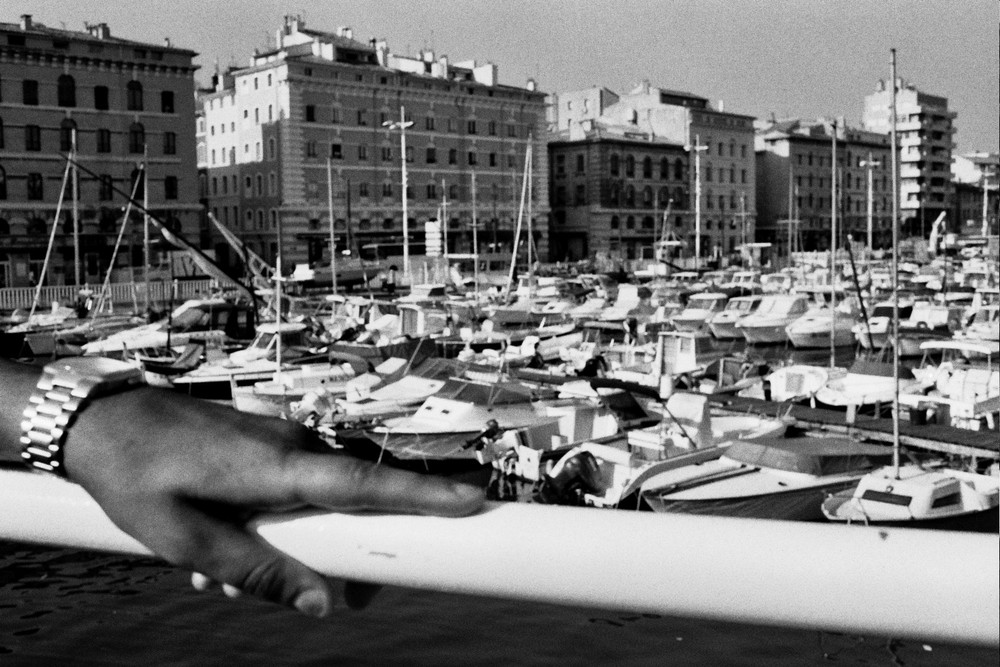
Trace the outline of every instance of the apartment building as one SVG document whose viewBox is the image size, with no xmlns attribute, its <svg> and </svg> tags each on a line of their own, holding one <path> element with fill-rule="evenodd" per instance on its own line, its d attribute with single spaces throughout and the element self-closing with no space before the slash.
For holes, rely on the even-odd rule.
<svg viewBox="0 0 1000 667">
<path fill-rule="evenodd" d="M 754 240 L 757 204 L 753 117 L 725 111 L 723 102 L 713 106 L 707 98 L 685 92 L 655 87 L 645 81 L 634 89 L 624 94 L 616 94 L 604 88 L 559 93 L 555 98 L 555 128 L 564 132 L 584 122 L 599 121 L 608 127 L 624 128 L 622 133 L 645 137 L 648 141 L 665 143 L 683 147 L 688 153 L 687 182 L 688 202 L 670 230 L 672 237 L 685 242 L 685 253 L 690 256 L 699 244 L 702 256 L 721 256 L 733 254 L 741 244 Z M 697 230 L 700 221 L 700 236 Z"/>
<path fill-rule="evenodd" d="M 896 81 L 896 125 L 899 154 L 900 204 L 901 228 L 904 235 L 929 236 L 932 225 L 941 212 L 950 212 L 952 206 L 953 190 L 950 171 L 953 151 L 956 113 L 948 110 L 948 99 L 921 91 L 901 78 Z M 865 97 L 862 124 L 864 129 L 884 134 L 891 132 L 892 85 L 881 79 L 874 93 Z"/>
<path fill-rule="evenodd" d="M 524 88 L 500 84 L 496 65 L 454 61 L 425 50 L 415 57 L 393 54 L 383 40 L 358 41 L 349 27 L 330 32 L 308 29 L 301 17 L 286 17 L 270 48 L 254 53 L 248 66 L 217 73 L 212 90 L 200 91 L 197 142 L 207 204 L 213 215 L 271 263 L 280 254 L 285 265 L 328 262 L 331 221 L 339 249 L 367 256 L 399 256 L 404 242 L 402 172 L 406 164 L 408 232 L 412 255 L 423 254 L 425 222 L 442 219 L 446 222 L 449 252 L 472 252 L 474 217 L 480 250 L 509 250 L 513 242 L 529 148 L 533 167 L 531 210 L 539 255 L 548 256 L 548 211 L 545 97 L 530 80 Z M 221 258 L 227 250 L 221 242 L 217 246 Z"/>
<path fill-rule="evenodd" d="M 24 14 L 18 23 L 0 23 L 0 286 L 27 286 L 38 281 L 54 224 L 55 236 L 46 285 L 95 283 L 104 280 L 121 224 L 127 193 L 132 193 L 141 162 L 147 163 L 147 175 L 136 194 L 146 199 L 153 214 L 182 235 L 197 235 L 200 221 L 194 132 L 194 51 L 165 44 L 149 44 L 116 37 L 106 23 L 87 25 L 85 31 L 50 28 Z M 118 267 L 143 266 L 141 215 L 134 216 L 127 225 L 125 238 L 131 249 L 119 252 Z M 75 145 L 80 167 L 64 189 L 67 157 Z M 65 195 L 58 220 L 56 214 L 61 195 Z"/>
<path fill-rule="evenodd" d="M 600 255 L 624 259 L 652 258 L 655 242 L 671 235 L 683 227 L 689 204 L 689 156 L 683 145 L 635 131 L 629 126 L 610 125 L 599 120 L 585 120 L 571 124 L 565 131 L 554 133 L 549 139 L 550 184 L 552 219 L 550 253 L 554 260 L 574 261 Z"/>
<path fill-rule="evenodd" d="M 870 192 L 872 240 L 874 248 L 891 247 L 892 189 L 890 140 L 886 135 L 847 126 L 843 118 L 821 118 L 814 120 L 793 119 L 758 121 L 756 140 L 757 162 L 757 241 L 773 243 L 777 257 L 785 257 L 790 250 L 822 250 L 830 248 L 833 188 L 834 127 L 836 132 L 837 186 L 837 246 L 843 247 L 848 233 L 858 245 L 867 245 Z"/>
</svg>

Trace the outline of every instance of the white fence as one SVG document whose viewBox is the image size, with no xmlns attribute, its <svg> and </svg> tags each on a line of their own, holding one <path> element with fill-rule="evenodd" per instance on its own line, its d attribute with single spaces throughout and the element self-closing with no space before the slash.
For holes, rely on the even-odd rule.
<svg viewBox="0 0 1000 667">
<path fill-rule="evenodd" d="M 195 280 L 155 281 L 149 282 L 149 302 L 154 306 L 167 304 L 170 300 L 179 301 L 200 296 L 204 296 L 219 288 L 219 283 L 211 279 Z M 134 309 L 145 308 L 146 296 L 145 284 L 141 282 L 130 283 L 110 283 L 106 302 L 113 307 Z M 41 311 L 48 310 L 54 301 L 64 305 L 71 305 L 76 302 L 80 288 L 67 285 L 61 286 L 42 286 L 37 309 Z M 0 310 L 30 309 L 35 296 L 36 287 L 12 287 L 0 289 Z M 83 287 L 92 291 L 94 300 L 99 301 L 101 285 L 87 285 Z"/>
</svg>

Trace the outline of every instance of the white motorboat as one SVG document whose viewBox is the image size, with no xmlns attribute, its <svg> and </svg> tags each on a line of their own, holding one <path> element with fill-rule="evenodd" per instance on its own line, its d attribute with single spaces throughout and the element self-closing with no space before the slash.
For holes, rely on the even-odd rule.
<svg viewBox="0 0 1000 667">
<path fill-rule="evenodd" d="M 290 370 L 304 362 L 325 363 L 328 355 L 315 352 L 308 345 L 306 325 L 301 323 L 272 323 L 261 324 L 257 329 L 257 336 L 248 347 L 230 354 L 225 359 L 204 363 L 188 372 L 169 379 L 174 388 L 190 395 L 211 400 L 232 400 L 232 386 L 252 385 L 257 382 L 272 380 L 277 369 Z"/>
<path fill-rule="evenodd" d="M 857 323 L 857 310 L 849 301 L 843 303 L 833 311 L 828 307 L 813 309 L 789 324 L 786 328 L 788 339 L 795 348 L 822 348 L 829 347 L 831 338 L 831 330 L 833 330 L 833 343 L 835 347 L 854 344 L 854 327 Z"/>
<path fill-rule="evenodd" d="M 921 347 L 925 354 L 922 364 L 912 371 L 919 381 L 917 387 L 901 393 L 899 397 L 900 404 L 909 407 L 911 415 L 916 411 L 920 413 L 916 421 L 922 421 L 931 415 L 939 423 L 975 430 L 984 428 L 997 429 L 996 415 L 1000 412 L 1000 371 L 994 361 L 1000 354 L 1000 343 L 983 341 L 946 340 L 924 342 Z"/>
<path fill-rule="evenodd" d="M 890 339 L 893 313 L 893 303 L 889 301 L 883 301 L 875 304 L 874 308 L 868 314 L 868 319 L 867 323 L 863 320 L 854 325 L 852 329 L 856 340 L 865 350 L 882 350 Z M 901 300 L 899 308 L 899 316 L 901 321 L 909 318 L 913 307 L 913 299 Z"/>
<path fill-rule="evenodd" d="M 741 334 L 736 327 L 736 323 L 741 319 L 754 312 L 762 299 L 761 295 L 735 296 L 727 302 L 725 309 L 714 314 L 708 321 L 709 330 L 714 337 L 721 340 L 725 340 L 742 338 Z"/>
<path fill-rule="evenodd" d="M 879 362 L 857 359 L 845 374 L 830 378 L 827 383 L 815 392 L 813 401 L 830 407 L 858 409 L 862 406 L 887 406 L 893 403 L 896 387 L 892 363 Z M 916 379 L 910 369 L 901 366 L 899 370 L 899 392 L 904 393 L 920 386 L 920 381 Z"/>
<path fill-rule="evenodd" d="M 819 389 L 826 385 L 832 375 L 841 376 L 847 373 L 843 368 L 836 368 L 832 369 L 806 364 L 794 364 L 776 369 L 766 377 L 766 386 L 754 385 L 740 392 L 740 396 L 759 398 L 780 402 L 799 402 L 813 399 Z"/>
<path fill-rule="evenodd" d="M 1000 530 L 1000 477 L 994 464 L 992 474 L 983 474 L 939 466 L 931 467 L 911 463 L 897 467 L 887 466 L 865 475 L 854 488 L 830 495 L 822 504 L 822 511 L 829 521 L 878 526 L 895 526 L 993 532 Z"/>
<path fill-rule="evenodd" d="M 737 441 L 730 445 L 718 459 L 682 467 L 649 478 L 641 487 L 641 497 L 654 511 L 706 514 L 772 519 L 822 521 L 821 504 L 827 495 L 856 485 L 859 479 L 876 467 L 887 463 L 892 451 L 887 447 L 856 442 L 848 438 L 825 436 L 821 437 L 786 438 L 776 437 Z"/>
<path fill-rule="evenodd" d="M 690 332 L 707 335 L 710 333 L 708 329 L 708 321 L 714 316 L 725 308 L 729 297 L 725 294 L 718 292 L 707 292 L 690 295 L 687 305 L 682 311 L 673 317 L 673 324 L 676 331 L 685 332 Z"/>
<path fill-rule="evenodd" d="M 250 341 L 254 336 L 255 315 L 251 306 L 243 304 L 237 304 L 221 299 L 193 299 L 185 302 L 176 308 L 169 317 L 161 321 L 119 331 L 104 338 L 87 343 L 82 346 L 84 355 L 109 356 L 123 356 L 142 351 L 161 350 L 168 347 L 184 347 L 192 338 L 212 342 L 229 342 Z"/>
<path fill-rule="evenodd" d="M 748 343 L 779 343 L 787 341 L 788 337 L 786 330 L 787 326 L 807 312 L 809 301 L 808 296 L 801 294 L 765 294 L 755 311 L 737 322 L 736 327 Z"/>
</svg>

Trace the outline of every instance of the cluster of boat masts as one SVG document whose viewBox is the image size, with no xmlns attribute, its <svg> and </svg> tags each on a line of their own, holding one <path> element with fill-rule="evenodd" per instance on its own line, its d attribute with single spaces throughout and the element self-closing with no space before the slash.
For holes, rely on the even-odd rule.
<svg viewBox="0 0 1000 667">
<path fill-rule="evenodd" d="M 320 294 L 291 296 L 272 289 L 262 306 L 219 297 L 187 301 L 156 322 L 138 324 L 126 317 L 91 316 L 59 320 L 58 309 L 32 322 L 11 323 L 3 344 L 24 354 L 94 354 L 121 357 L 143 367 L 148 382 L 210 400 L 231 402 L 236 409 L 297 420 L 318 431 L 333 447 L 391 465 L 437 474 L 491 474 L 499 492 L 531 485 L 533 501 L 785 519 L 997 529 L 1000 471 L 995 457 L 961 457 L 864 441 L 846 431 L 805 431 L 793 419 L 745 406 L 809 404 L 849 425 L 862 413 L 877 419 L 897 406 L 896 419 L 981 432 L 983 443 L 995 441 L 1000 404 L 1000 374 L 993 361 L 1000 349 L 1000 300 L 995 263 L 975 258 L 959 263 L 900 264 L 894 299 L 890 270 L 869 262 L 861 274 L 809 264 L 764 275 L 755 271 L 681 272 L 644 282 L 617 282 L 605 274 L 524 276 L 513 289 L 483 288 L 458 278 L 451 284 L 414 285 L 404 294 Z M 774 362 L 768 345 L 831 349 L 830 365 Z M 857 361 L 846 369 L 835 364 L 835 349 L 857 345 Z M 918 366 L 901 369 L 892 355 L 924 357 Z M 742 397 L 740 410 L 722 407 L 717 395 Z M 746 340 L 727 350 L 714 340 Z"/>
</svg>

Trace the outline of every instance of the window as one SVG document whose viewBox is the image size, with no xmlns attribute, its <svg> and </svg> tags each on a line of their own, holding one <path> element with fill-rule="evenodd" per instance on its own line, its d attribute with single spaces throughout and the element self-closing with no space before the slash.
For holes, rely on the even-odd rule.
<svg viewBox="0 0 1000 667">
<path fill-rule="evenodd" d="M 39 104 L 38 97 L 38 82 L 35 80 L 23 80 L 22 85 L 22 94 L 23 104 L 36 106 Z"/>
<path fill-rule="evenodd" d="M 426 189 L 427 200 L 435 200 L 437 197 L 437 188 L 436 183 L 432 182 L 427 184 Z"/>
<path fill-rule="evenodd" d="M 143 111 L 143 89 L 141 83 L 133 80 L 128 83 L 126 89 L 126 110 Z"/>
<path fill-rule="evenodd" d="M 489 166 L 494 167 L 498 166 L 497 165 L 497 155 L 495 152 L 491 152 L 490 154 L 489 152 Z"/>
<path fill-rule="evenodd" d="M 163 155 L 172 155 L 176 154 L 176 133 L 172 132 L 165 132 L 163 135 Z"/>
<path fill-rule="evenodd" d="M 308 122 L 316 122 L 316 109 L 315 105 L 306 105 L 305 110 L 305 120 Z"/>
<path fill-rule="evenodd" d="M 68 118 L 61 121 L 60 128 L 60 150 L 66 152 L 73 150 L 76 128 L 76 123 L 71 119 Z"/>
<path fill-rule="evenodd" d="M 27 181 L 27 198 L 30 200 L 42 200 L 44 197 L 43 179 L 42 174 L 34 172 L 28 174 Z"/>
<path fill-rule="evenodd" d="M 134 154 L 137 153 L 143 153 L 145 148 L 145 137 L 143 124 L 138 123 L 134 123 L 130 126 L 128 135 L 129 137 L 129 152 Z"/>
<path fill-rule="evenodd" d="M 683 162 L 681 158 L 677 158 L 674 162 L 674 180 L 683 180 L 684 172 L 684 166 Z"/>
<path fill-rule="evenodd" d="M 467 123 L 467 133 L 473 135 L 477 134 L 477 128 L 475 120 L 468 120 Z"/>
<path fill-rule="evenodd" d="M 276 185 L 276 176 L 275 172 L 270 172 L 268 178 L 268 194 L 272 196 L 276 194 L 277 190 Z"/>
<path fill-rule="evenodd" d="M 555 172 L 557 176 L 565 176 L 565 155 L 560 154 L 556 156 L 555 165 Z"/>
<path fill-rule="evenodd" d="M 357 155 L 359 161 L 366 161 L 368 158 L 367 144 L 359 144 L 357 148 Z"/>
<path fill-rule="evenodd" d="M 488 131 L 489 135 L 495 135 L 497 134 L 497 130 L 496 123 L 495 121 L 490 121 L 488 125 Z"/>
<path fill-rule="evenodd" d="M 317 157 L 317 146 L 315 141 L 308 141 L 305 148 L 306 156 L 309 157 Z"/>
<path fill-rule="evenodd" d="M 585 155 L 579 153 L 576 157 L 576 174 L 583 174 L 585 171 Z"/>
<path fill-rule="evenodd" d="M 331 124 L 339 124 L 341 121 L 341 112 L 338 106 L 335 105 L 331 107 Z"/>
<path fill-rule="evenodd" d="M 414 160 L 414 152 L 412 146 L 406 146 L 406 153 L 405 158 L 407 163 L 412 163 Z"/>
<path fill-rule="evenodd" d="M 171 114 L 175 113 L 174 95 L 173 91 L 161 91 L 161 112 Z"/>
<path fill-rule="evenodd" d="M 435 130 L 435 120 L 433 116 L 425 117 L 425 130 Z"/>
<path fill-rule="evenodd" d="M 247 175 L 244 180 L 245 184 L 245 197 L 252 197 L 253 193 L 253 182 L 251 176 Z"/>
<path fill-rule="evenodd" d="M 468 165 L 477 165 L 477 157 L 476 152 L 472 151 L 468 151 Z"/>
<path fill-rule="evenodd" d="M 381 149 L 381 159 L 384 161 L 390 161 L 392 158 L 392 148 L 384 145 Z"/>
<path fill-rule="evenodd" d="M 339 143 L 332 143 L 330 146 L 330 158 L 335 159 L 343 159 L 342 149 L 342 145 Z"/>
<path fill-rule="evenodd" d="M 448 165 L 456 165 L 458 161 L 458 153 L 457 149 L 451 148 L 453 149 L 449 149 L 448 160 Z"/>
<path fill-rule="evenodd" d="M 7 200 L 7 192 L 6 177 L 5 170 L 0 166 L 0 200 Z"/>
<path fill-rule="evenodd" d="M 254 120 L 255 124 L 260 124 L 260 112 L 259 108 L 254 108 Z"/>
<path fill-rule="evenodd" d="M 652 159 L 648 156 L 643 159 L 643 178 L 652 178 L 653 174 L 653 166 Z"/>
<path fill-rule="evenodd" d="M 256 174 L 256 193 L 258 197 L 263 196 L 264 192 L 263 185 L 263 178 L 262 174 Z"/>
<path fill-rule="evenodd" d="M 610 156 L 610 161 L 609 168 L 611 176 L 618 176 L 620 171 L 620 159 L 618 155 L 614 154 Z"/>
<path fill-rule="evenodd" d="M 357 110 L 357 125 L 362 126 L 367 126 L 367 112 L 364 110 Z"/>
<path fill-rule="evenodd" d="M 388 182 L 384 182 L 382 185 L 382 196 L 387 197 L 391 197 L 393 194 L 393 187 L 392 183 Z"/>
<path fill-rule="evenodd" d="M 3 149 L 5 147 L 4 136 L 4 130 L 3 121 L 1 117 L 0 119 L 0 149 Z"/>
<path fill-rule="evenodd" d="M 178 180 L 176 176 L 166 176 L 164 180 L 164 198 L 167 200 L 176 200 L 178 197 Z"/>
<path fill-rule="evenodd" d="M 76 107 L 76 94 L 75 81 L 73 77 L 64 73 L 58 78 L 57 87 L 57 105 L 61 107 Z"/>
<path fill-rule="evenodd" d="M 41 151 L 41 134 L 40 127 L 36 125 L 25 125 L 25 151 Z"/>
<path fill-rule="evenodd" d="M 574 199 L 574 204 L 579 206 L 586 204 L 586 190 L 585 185 L 581 184 L 577 184 L 575 188 Z"/>
<path fill-rule="evenodd" d="M 270 138 L 268 141 L 268 147 L 269 159 L 272 160 L 276 159 L 276 143 L 274 138 Z"/>
<path fill-rule="evenodd" d="M 112 152 L 111 143 L 111 133 L 109 129 L 101 128 L 96 131 L 96 141 L 97 145 L 96 149 L 98 153 L 108 153 Z"/>
<path fill-rule="evenodd" d="M 359 185 L 359 196 L 362 198 L 367 198 L 370 196 L 369 185 L 367 182 L 361 182 Z"/>
<path fill-rule="evenodd" d="M 720 141 L 719 143 L 718 141 L 718 155 L 723 157 L 724 153 L 724 143 Z"/>
<path fill-rule="evenodd" d="M 428 147 L 426 150 L 426 164 L 433 164 L 437 162 L 436 153 L 436 147 Z"/>
<path fill-rule="evenodd" d="M 634 177 L 635 173 L 635 161 L 634 156 L 628 155 L 625 159 L 625 177 Z"/>
</svg>

